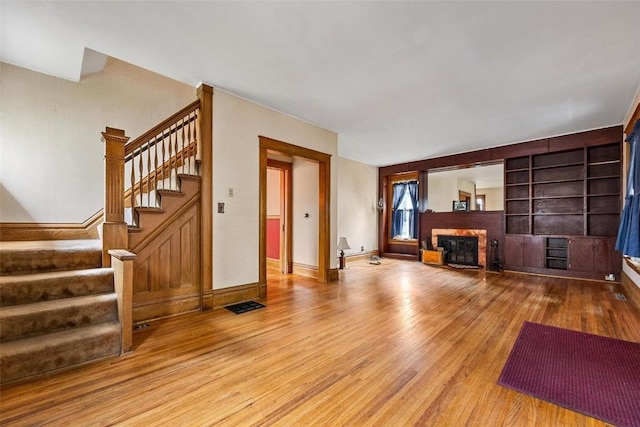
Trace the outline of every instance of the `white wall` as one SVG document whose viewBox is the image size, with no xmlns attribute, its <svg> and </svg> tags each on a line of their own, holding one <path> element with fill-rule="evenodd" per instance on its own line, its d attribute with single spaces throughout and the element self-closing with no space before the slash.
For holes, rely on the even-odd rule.
<svg viewBox="0 0 640 427">
<path fill-rule="evenodd" d="M 495 187 L 491 188 L 476 188 L 476 195 L 485 195 L 485 202 L 486 206 L 485 210 L 489 211 L 504 210 L 504 187 Z"/>
<path fill-rule="evenodd" d="M 337 205 L 336 174 L 337 134 L 234 96 L 217 89 L 213 97 L 213 194 L 214 206 L 219 202 L 226 202 L 225 214 L 214 213 L 213 224 L 214 241 L 213 256 L 214 288 L 218 289 L 257 282 L 259 278 L 258 266 L 259 244 L 259 135 L 332 155 L 331 170 L 330 231 L 331 253 L 336 253 L 336 219 Z M 296 259 L 295 246 L 315 243 L 294 241 L 294 262 Z M 228 187 L 234 188 L 234 198 L 227 198 Z M 331 256 L 330 267 L 335 268 L 338 262 Z M 317 198 L 317 182 L 310 191 Z M 301 185 L 294 177 L 294 190 Z M 317 265 L 317 258 L 308 265 Z M 303 255 L 303 260 L 309 255 Z"/>
<path fill-rule="evenodd" d="M 459 192 L 462 191 L 470 194 L 471 203 L 470 206 L 470 210 L 475 210 L 475 202 L 476 190 L 474 182 L 469 181 L 458 177 L 457 181 L 458 187 L 457 185 L 456 199 L 454 200 L 459 200 Z"/>
<path fill-rule="evenodd" d="M 85 77 L 78 83 L 49 76 L 0 62 L 0 222 L 81 223 L 103 208 L 104 188 L 103 167 L 104 147 L 100 137 L 106 126 L 124 129 L 127 135 L 134 138 L 197 98 L 194 88 L 123 62 L 110 58 L 103 71 Z"/>
<path fill-rule="evenodd" d="M 366 252 L 378 250 L 378 213 L 377 209 L 378 187 L 378 168 L 341 157 L 338 157 L 338 212 L 337 237 L 345 236 L 352 249 L 345 251 L 346 255 L 359 253 L 362 245 Z"/>
<path fill-rule="evenodd" d="M 318 209 L 319 167 L 317 163 L 303 159 L 296 158 L 293 163 L 292 170 L 293 183 L 292 222 L 293 231 L 292 235 L 293 263 L 314 266 L 318 266 L 318 236 L 319 226 Z"/>
<path fill-rule="evenodd" d="M 431 173 L 428 174 L 428 191 L 429 195 L 428 200 L 428 208 L 436 212 L 452 212 L 452 202 L 459 199 L 457 179 L 455 175 L 455 171 L 443 171 L 445 172 Z"/>
<path fill-rule="evenodd" d="M 267 216 L 276 216 L 280 215 L 280 177 L 281 171 L 274 169 L 267 169 Z"/>
</svg>

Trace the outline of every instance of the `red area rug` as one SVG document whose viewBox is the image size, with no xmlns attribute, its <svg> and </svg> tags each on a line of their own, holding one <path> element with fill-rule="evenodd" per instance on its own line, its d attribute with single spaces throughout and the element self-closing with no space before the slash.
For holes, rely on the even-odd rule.
<svg viewBox="0 0 640 427">
<path fill-rule="evenodd" d="M 566 408 L 619 426 L 640 427 L 640 343 L 636 343 L 529 322 L 525 322 L 516 341 L 499 379 L 498 384 L 561 406 Z"/>
</svg>

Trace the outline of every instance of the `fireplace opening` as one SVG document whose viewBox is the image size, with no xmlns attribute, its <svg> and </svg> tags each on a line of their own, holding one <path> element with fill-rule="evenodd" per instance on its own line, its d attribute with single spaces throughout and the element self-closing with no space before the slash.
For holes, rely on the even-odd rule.
<svg viewBox="0 0 640 427">
<path fill-rule="evenodd" d="M 451 263 L 476 266 L 478 265 L 478 236 L 458 236 L 438 235 L 437 239 L 438 247 L 444 248 L 444 263 Z"/>
</svg>

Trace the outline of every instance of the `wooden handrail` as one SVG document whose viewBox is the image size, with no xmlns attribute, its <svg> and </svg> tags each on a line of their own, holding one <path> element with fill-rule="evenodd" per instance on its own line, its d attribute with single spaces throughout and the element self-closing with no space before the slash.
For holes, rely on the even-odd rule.
<svg viewBox="0 0 640 427">
<path fill-rule="evenodd" d="M 196 116 L 190 116 L 188 120 L 182 122 L 174 127 L 170 127 L 168 133 L 158 133 L 155 138 L 150 139 L 146 145 L 143 141 L 141 147 L 139 147 L 139 150 L 133 149 L 132 151 L 125 155 L 125 162 L 132 160 L 135 155 L 139 155 L 143 153 L 152 147 L 159 143 L 161 143 L 175 133 L 181 130 L 185 126 L 198 119 Z"/>
<path fill-rule="evenodd" d="M 131 207 L 131 200 L 132 190 L 134 194 L 144 193 L 156 189 L 155 181 L 166 178 L 171 171 L 172 167 L 176 170 L 185 164 L 184 159 L 196 155 L 197 151 L 197 142 L 192 142 L 178 153 L 174 154 L 172 158 L 167 160 L 155 170 L 150 172 L 138 182 L 134 188 L 129 188 L 124 192 L 125 207 Z"/>
<path fill-rule="evenodd" d="M 151 129 L 127 144 L 125 147 L 125 156 L 127 156 L 146 143 L 159 136 L 161 132 L 179 120 L 196 110 L 200 107 L 200 100 L 198 99 L 185 107 L 181 110 L 159 123 Z"/>
</svg>

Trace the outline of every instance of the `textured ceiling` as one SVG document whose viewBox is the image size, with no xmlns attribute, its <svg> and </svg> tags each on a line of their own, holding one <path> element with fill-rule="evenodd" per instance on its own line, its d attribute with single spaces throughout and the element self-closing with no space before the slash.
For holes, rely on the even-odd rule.
<svg viewBox="0 0 640 427">
<path fill-rule="evenodd" d="M 640 83 L 640 2 L 288 2 L 149 1 L 139 2 L 0 2 L 1 61 L 72 80 L 80 79 L 86 47 L 195 86 L 202 82 L 339 133 L 339 155 L 377 166 L 456 153 L 623 123 Z"/>
</svg>

